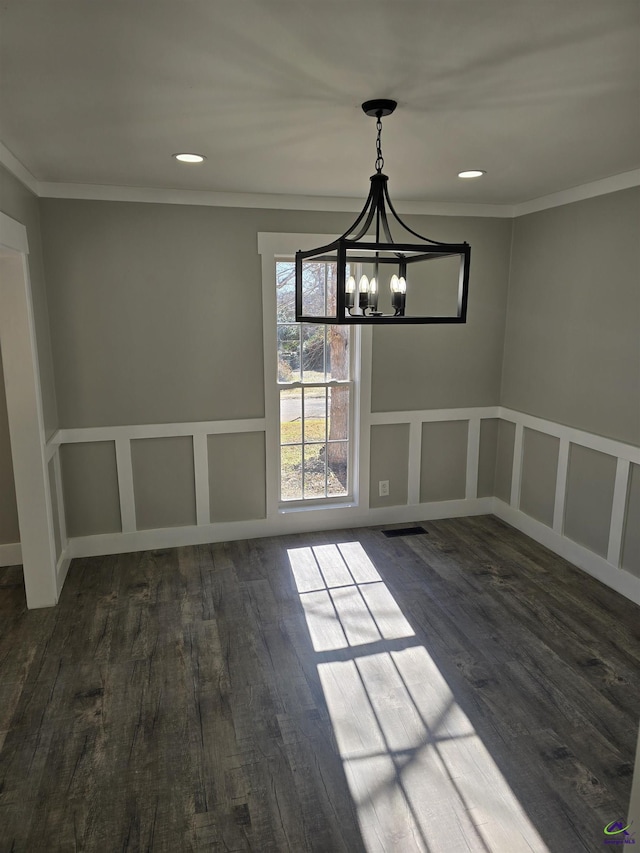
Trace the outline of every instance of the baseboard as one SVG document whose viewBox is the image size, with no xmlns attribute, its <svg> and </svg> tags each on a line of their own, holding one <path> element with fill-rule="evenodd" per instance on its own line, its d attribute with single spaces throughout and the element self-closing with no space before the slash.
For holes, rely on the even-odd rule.
<svg viewBox="0 0 640 853">
<path fill-rule="evenodd" d="M 116 533 L 70 538 L 66 552 L 70 558 L 96 556 L 237 540 L 307 532 L 430 520 L 488 514 L 493 513 L 493 498 L 475 498 L 410 505 L 384 507 L 364 510 L 358 507 L 348 506 L 322 510 L 304 508 L 299 510 L 286 510 L 278 513 L 274 518 L 249 521 L 244 521 L 138 531 L 130 533 Z"/>
<path fill-rule="evenodd" d="M 0 544 L 0 567 L 18 565 L 22 564 L 21 544 L 19 543 Z"/>
<path fill-rule="evenodd" d="M 586 572 L 636 604 L 640 605 L 640 578 L 610 563 L 604 558 L 550 528 L 497 498 L 493 498 L 493 514 L 510 525 Z"/>
<path fill-rule="evenodd" d="M 113 533 L 71 538 L 57 565 L 58 590 L 62 588 L 71 560 L 76 557 L 87 557 L 143 551 L 288 534 L 440 519 L 488 514 L 493 514 L 640 606 L 640 578 L 610 563 L 605 559 L 497 498 L 480 498 L 367 509 L 351 506 L 311 511 L 307 509 L 281 511 L 275 518 L 138 531 L 131 533 Z M 21 563 L 20 545 L 0 545 L 0 566 Z"/>
</svg>

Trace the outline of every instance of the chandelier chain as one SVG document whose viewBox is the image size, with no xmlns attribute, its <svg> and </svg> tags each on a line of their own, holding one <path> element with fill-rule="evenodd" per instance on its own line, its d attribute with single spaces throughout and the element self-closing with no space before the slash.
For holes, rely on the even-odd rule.
<svg viewBox="0 0 640 853">
<path fill-rule="evenodd" d="M 382 155 L 381 139 L 382 125 L 380 115 L 378 115 L 376 125 L 377 131 L 376 148 L 377 158 L 376 156 L 375 166 L 377 173 L 380 174 L 384 165 L 384 159 Z"/>
</svg>

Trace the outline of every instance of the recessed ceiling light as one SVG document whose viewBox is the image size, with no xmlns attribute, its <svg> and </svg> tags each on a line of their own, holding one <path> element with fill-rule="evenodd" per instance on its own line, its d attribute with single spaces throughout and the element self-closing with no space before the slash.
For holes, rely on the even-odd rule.
<svg viewBox="0 0 640 853">
<path fill-rule="evenodd" d="M 174 158 L 181 162 L 190 163 L 200 163 L 204 161 L 205 157 L 201 155 L 193 153 L 178 153 L 173 155 Z"/>
<path fill-rule="evenodd" d="M 483 170 L 466 170 L 458 173 L 458 177 L 464 179 L 477 178 L 482 176 L 487 173 Z"/>
</svg>

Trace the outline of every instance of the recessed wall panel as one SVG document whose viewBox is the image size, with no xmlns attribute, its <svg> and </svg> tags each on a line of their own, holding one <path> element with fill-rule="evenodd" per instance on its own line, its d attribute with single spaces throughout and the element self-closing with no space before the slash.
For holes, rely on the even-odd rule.
<svg viewBox="0 0 640 853">
<path fill-rule="evenodd" d="M 4 385 L 1 354 L 0 355 L 0 544 L 20 542 L 20 538 L 13 471 Z"/>
<path fill-rule="evenodd" d="M 510 503 L 515 437 L 515 424 L 500 419 L 498 425 L 497 448 L 495 478 L 495 496 L 507 503 Z"/>
<path fill-rule="evenodd" d="M 263 432 L 208 435 L 209 488 L 210 486 L 210 517 L 212 522 L 235 521 L 261 519 L 266 517 L 265 440 Z"/>
<path fill-rule="evenodd" d="M 520 501 L 520 510 L 548 526 L 553 525 L 559 446 L 559 439 L 536 430 L 525 428 L 523 438 L 523 456 Z"/>
<path fill-rule="evenodd" d="M 408 469 L 409 425 L 405 424 L 372 425 L 371 432 L 370 455 L 371 460 L 370 475 L 370 507 L 377 507 L 406 504 L 408 495 Z M 379 484 L 381 480 L 389 480 L 389 495 L 381 497 L 379 493 Z"/>
<path fill-rule="evenodd" d="M 69 537 L 86 536 L 95 534 L 121 532 L 121 522 L 115 447 L 114 441 L 65 444 L 60 449 L 67 533 Z"/>
<path fill-rule="evenodd" d="M 494 496 L 496 469 L 498 427 L 499 423 L 497 418 L 482 419 L 480 427 L 480 439 L 478 469 L 478 497 Z"/>
<path fill-rule="evenodd" d="M 55 471 L 55 465 L 53 457 L 49 462 L 48 467 L 49 486 L 51 499 L 53 527 L 56 555 L 58 560 L 62 551 L 61 544 L 59 519 L 60 519 L 56 486 Z"/>
<path fill-rule="evenodd" d="M 622 567 L 633 574 L 640 577 L 640 465 L 631 464 L 627 500 L 622 553 Z"/>
<path fill-rule="evenodd" d="M 421 478 L 420 483 L 420 501 L 425 502 L 464 499 L 466 491 L 466 474 L 468 421 L 444 421 L 422 424 Z"/>
<path fill-rule="evenodd" d="M 137 529 L 151 529 L 178 526 L 195 525 L 196 518 L 193 442 L 190 435 L 164 438 L 138 439 L 131 442 L 136 519 Z"/>
<path fill-rule="evenodd" d="M 564 535 L 604 557 L 607 556 L 616 468 L 616 460 L 613 456 L 571 443 L 569 457 L 565 511 Z"/>
</svg>

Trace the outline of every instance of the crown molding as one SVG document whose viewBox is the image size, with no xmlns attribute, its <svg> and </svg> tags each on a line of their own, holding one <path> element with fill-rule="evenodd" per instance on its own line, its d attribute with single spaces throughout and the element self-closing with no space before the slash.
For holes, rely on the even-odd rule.
<svg viewBox="0 0 640 853">
<path fill-rule="evenodd" d="M 528 201 L 514 205 L 514 218 L 536 212 L 603 195 L 638 186 L 640 185 L 640 168 L 592 182 Z"/>
<path fill-rule="evenodd" d="M 238 193 L 192 190 L 168 189 L 53 183 L 39 183 L 39 196 L 49 198 L 80 199 L 225 207 L 235 207 L 259 209 L 300 210 L 320 212 L 347 212 L 360 213 L 364 199 L 336 197 L 272 194 Z M 406 214 L 512 218 L 512 205 L 472 204 L 440 202 L 397 201 L 395 205 L 399 212 Z"/>
<path fill-rule="evenodd" d="M 355 198 L 255 193 L 237 193 L 210 191 L 49 182 L 38 181 L 18 159 L 0 141 L 0 163 L 37 196 L 43 198 L 69 199 L 246 208 L 327 212 L 360 212 L 364 200 Z M 640 185 L 640 168 L 517 204 L 484 204 L 398 200 L 395 205 L 399 212 L 404 214 L 472 217 L 515 218 L 535 212 L 610 193 Z"/>
<path fill-rule="evenodd" d="M 0 163 L 30 190 L 35 194 L 39 196 L 38 186 L 38 182 L 28 169 L 24 166 L 2 142 L 0 142 Z"/>
</svg>

